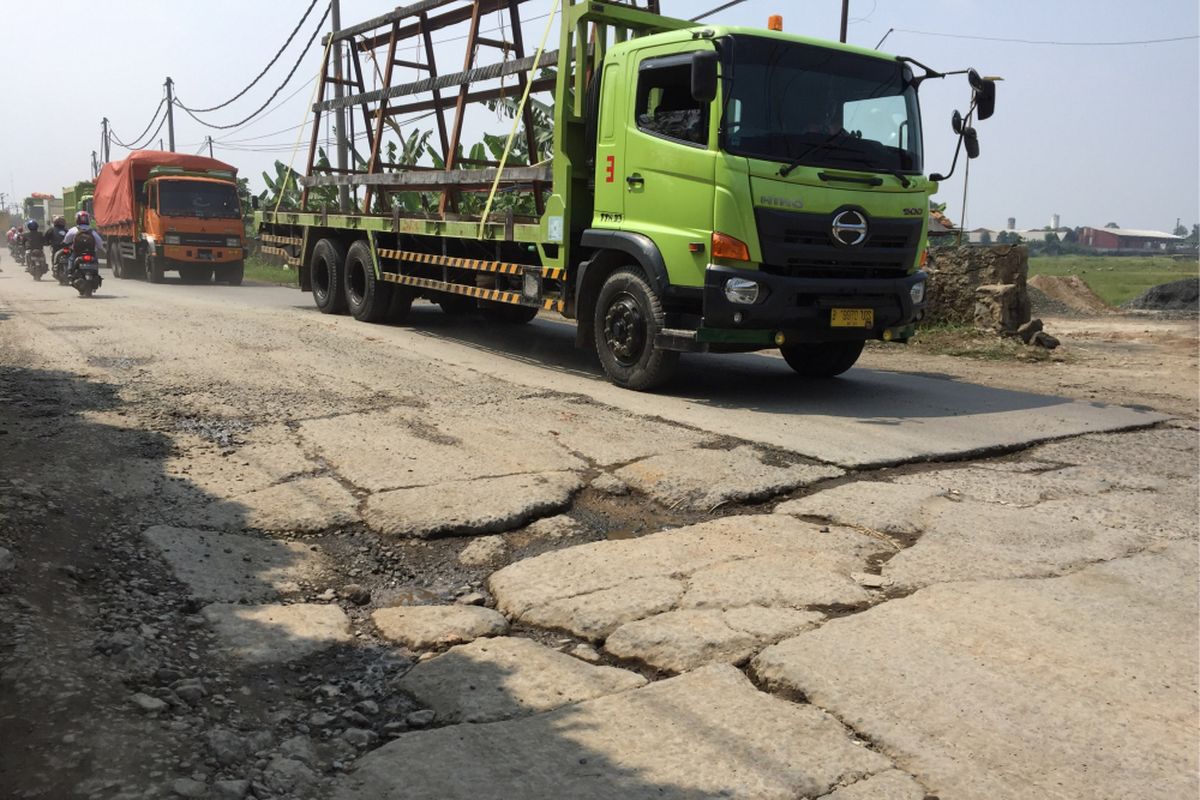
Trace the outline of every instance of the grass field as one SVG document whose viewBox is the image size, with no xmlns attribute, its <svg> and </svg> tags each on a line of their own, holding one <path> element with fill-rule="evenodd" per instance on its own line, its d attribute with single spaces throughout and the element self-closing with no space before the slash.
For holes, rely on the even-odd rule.
<svg viewBox="0 0 1200 800">
<path fill-rule="evenodd" d="M 258 258 L 251 257 L 246 260 L 244 278 L 248 280 L 257 282 L 291 286 L 298 286 L 297 274 L 296 270 L 272 265 Z"/>
<path fill-rule="evenodd" d="M 1039 256 L 1030 258 L 1029 275 L 1078 276 L 1099 296 L 1110 305 L 1117 306 L 1133 298 L 1153 286 L 1189 277 L 1197 277 L 1200 272 L 1197 260 L 1177 261 L 1167 256 L 1095 256 L 1065 255 L 1061 256 Z"/>
</svg>

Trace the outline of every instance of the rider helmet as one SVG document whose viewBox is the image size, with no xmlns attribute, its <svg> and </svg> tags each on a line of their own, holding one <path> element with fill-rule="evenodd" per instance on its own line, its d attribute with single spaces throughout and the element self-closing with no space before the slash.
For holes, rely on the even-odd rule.
<svg viewBox="0 0 1200 800">
<path fill-rule="evenodd" d="M 26 227 L 30 232 L 37 231 L 38 227 L 37 221 L 32 219 L 27 222 Z"/>
<path fill-rule="evenodd" d="M 76 215 L 75 219 L 76 225 L 89 225 L 90 221 L 89 214 L 85 211 L 79 211 Z"/>
</svg>

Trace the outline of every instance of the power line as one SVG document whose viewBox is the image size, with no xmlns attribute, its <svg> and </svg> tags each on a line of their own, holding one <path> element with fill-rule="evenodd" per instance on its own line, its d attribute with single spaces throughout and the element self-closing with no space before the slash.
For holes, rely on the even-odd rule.
<svg viewBox="0 0 1200 800">
<path fill-rule="evenodd" d="M 230 125 L 218 125 L 206 122 L 197 117 L 191 110 L 176 100 L 176 104 L 181 108 L 194 120 L 203 126 L 218 130 L 228 130 L 240 127 L 261 113 L 287 85 L 294 75 L 315 41 L 319 33 L 323 30 L 324 24 L 330 13 L 331 8 L 327 7 L 325 12 L 297 60 L 283 81 L 260 107 L 243 119 Z"/>
<path fill-rule="evenodd" d="M 161 112 L 166 101 L 165 94 L 154 113 L 151 120 L 146 127 L 138 137 L 134 137 L 132 141 L 134 144 L 127 144 L 119 139 L 110 124 L 109 131 L 110 138 L 119 145 L 128 149 L 136 149 L 136 143 L 140 142 L 155 123 L 157 119 L 159 112 Z"/>
<path fill-rule="evenodd" d="M 717 13 L 734 7 L 746 1 L 747 0 L 732 0 L 701 14 L 691 18 L 688 21 L 697 22 L 707 17 Z"/>
<path fill-rule="evenodd" d="M 923 31 L 900 28 L 894 28 L 896 32 L 938 37 L 1034 45 L 1059 46 L 1120 46 L 1143 45 L 1166 43 L 1194 40 L 1200 39 L 1200 35 L 1190 35 L 1175 37 L 1141 40 L 1105 41 L 1076 41 L 1032 40 L 1016 38 L 982 36 L 937 32 Z"/>
<path fill-rule="evenodd" d="M 146 142 L 146 143 L 139 146 L 133 146 L 127 145 L 114 138 L 114 141 L 120 146 L 128 150 L 133 151 L 144 150 L 150 146 L 158 136 L 167 120 L 167 116 L 165 113 L 159 122 L 157 127 Z"/>
<path fill-rule="evenodd" d="M 180 106 L 186 111 L 192 111 L 198 113 L 212 112 L 228 106 L 243 96 L 258 83 L 276 62 L 291 43 L 299 30 L 317 4 L 318 0 L 313 0 L 310 4 L 299 21 L 288 36 L 286 40 L 269 62 L 257 76 L 244 88 L 230 99 L 213 107 L 190 109 Z"/>
</svg>

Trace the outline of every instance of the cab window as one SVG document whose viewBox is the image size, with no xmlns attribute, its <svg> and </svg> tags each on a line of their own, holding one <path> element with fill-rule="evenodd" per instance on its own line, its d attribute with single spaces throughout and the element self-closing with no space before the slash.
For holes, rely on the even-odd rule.
<svg viewBox="0 0 1200 800">
<path fill-rule="evenodd" d="M 635 114 L 637 128 L 649 134 L 690 144 L 703 146 L 707 144 L 708 132 L 709 104 L 700 103 L 691 97 L 691 53 L 643 61 L 639 69 Z"/>
</svg>

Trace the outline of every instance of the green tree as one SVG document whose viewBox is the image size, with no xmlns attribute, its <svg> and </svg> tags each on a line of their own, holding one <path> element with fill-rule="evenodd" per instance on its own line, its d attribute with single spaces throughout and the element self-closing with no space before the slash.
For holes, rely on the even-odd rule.
<svg viewBox="0 0 1200 800">
<path fill-rule="evenodd" d="M 1109 229 L 1118 229 L 1121 227 L 1115 222 L 1109 222 L 1104 225 L 1104 228 Z"/>
<path fill-rule="evenodd" d="M 989 245 L 993 243 L 992 236 L 988 230 L 984 230 L 981 234 L 980 239 L 980 244 Z"/>
<path fill-rule="evenodd" d="M 1186 227 L 1182 224 L 1178 222 L 1173 231 L 1174 235 L 1182 237 L 1186 237 L 1188 235 L 1188 231 Z"/>
</svg>

